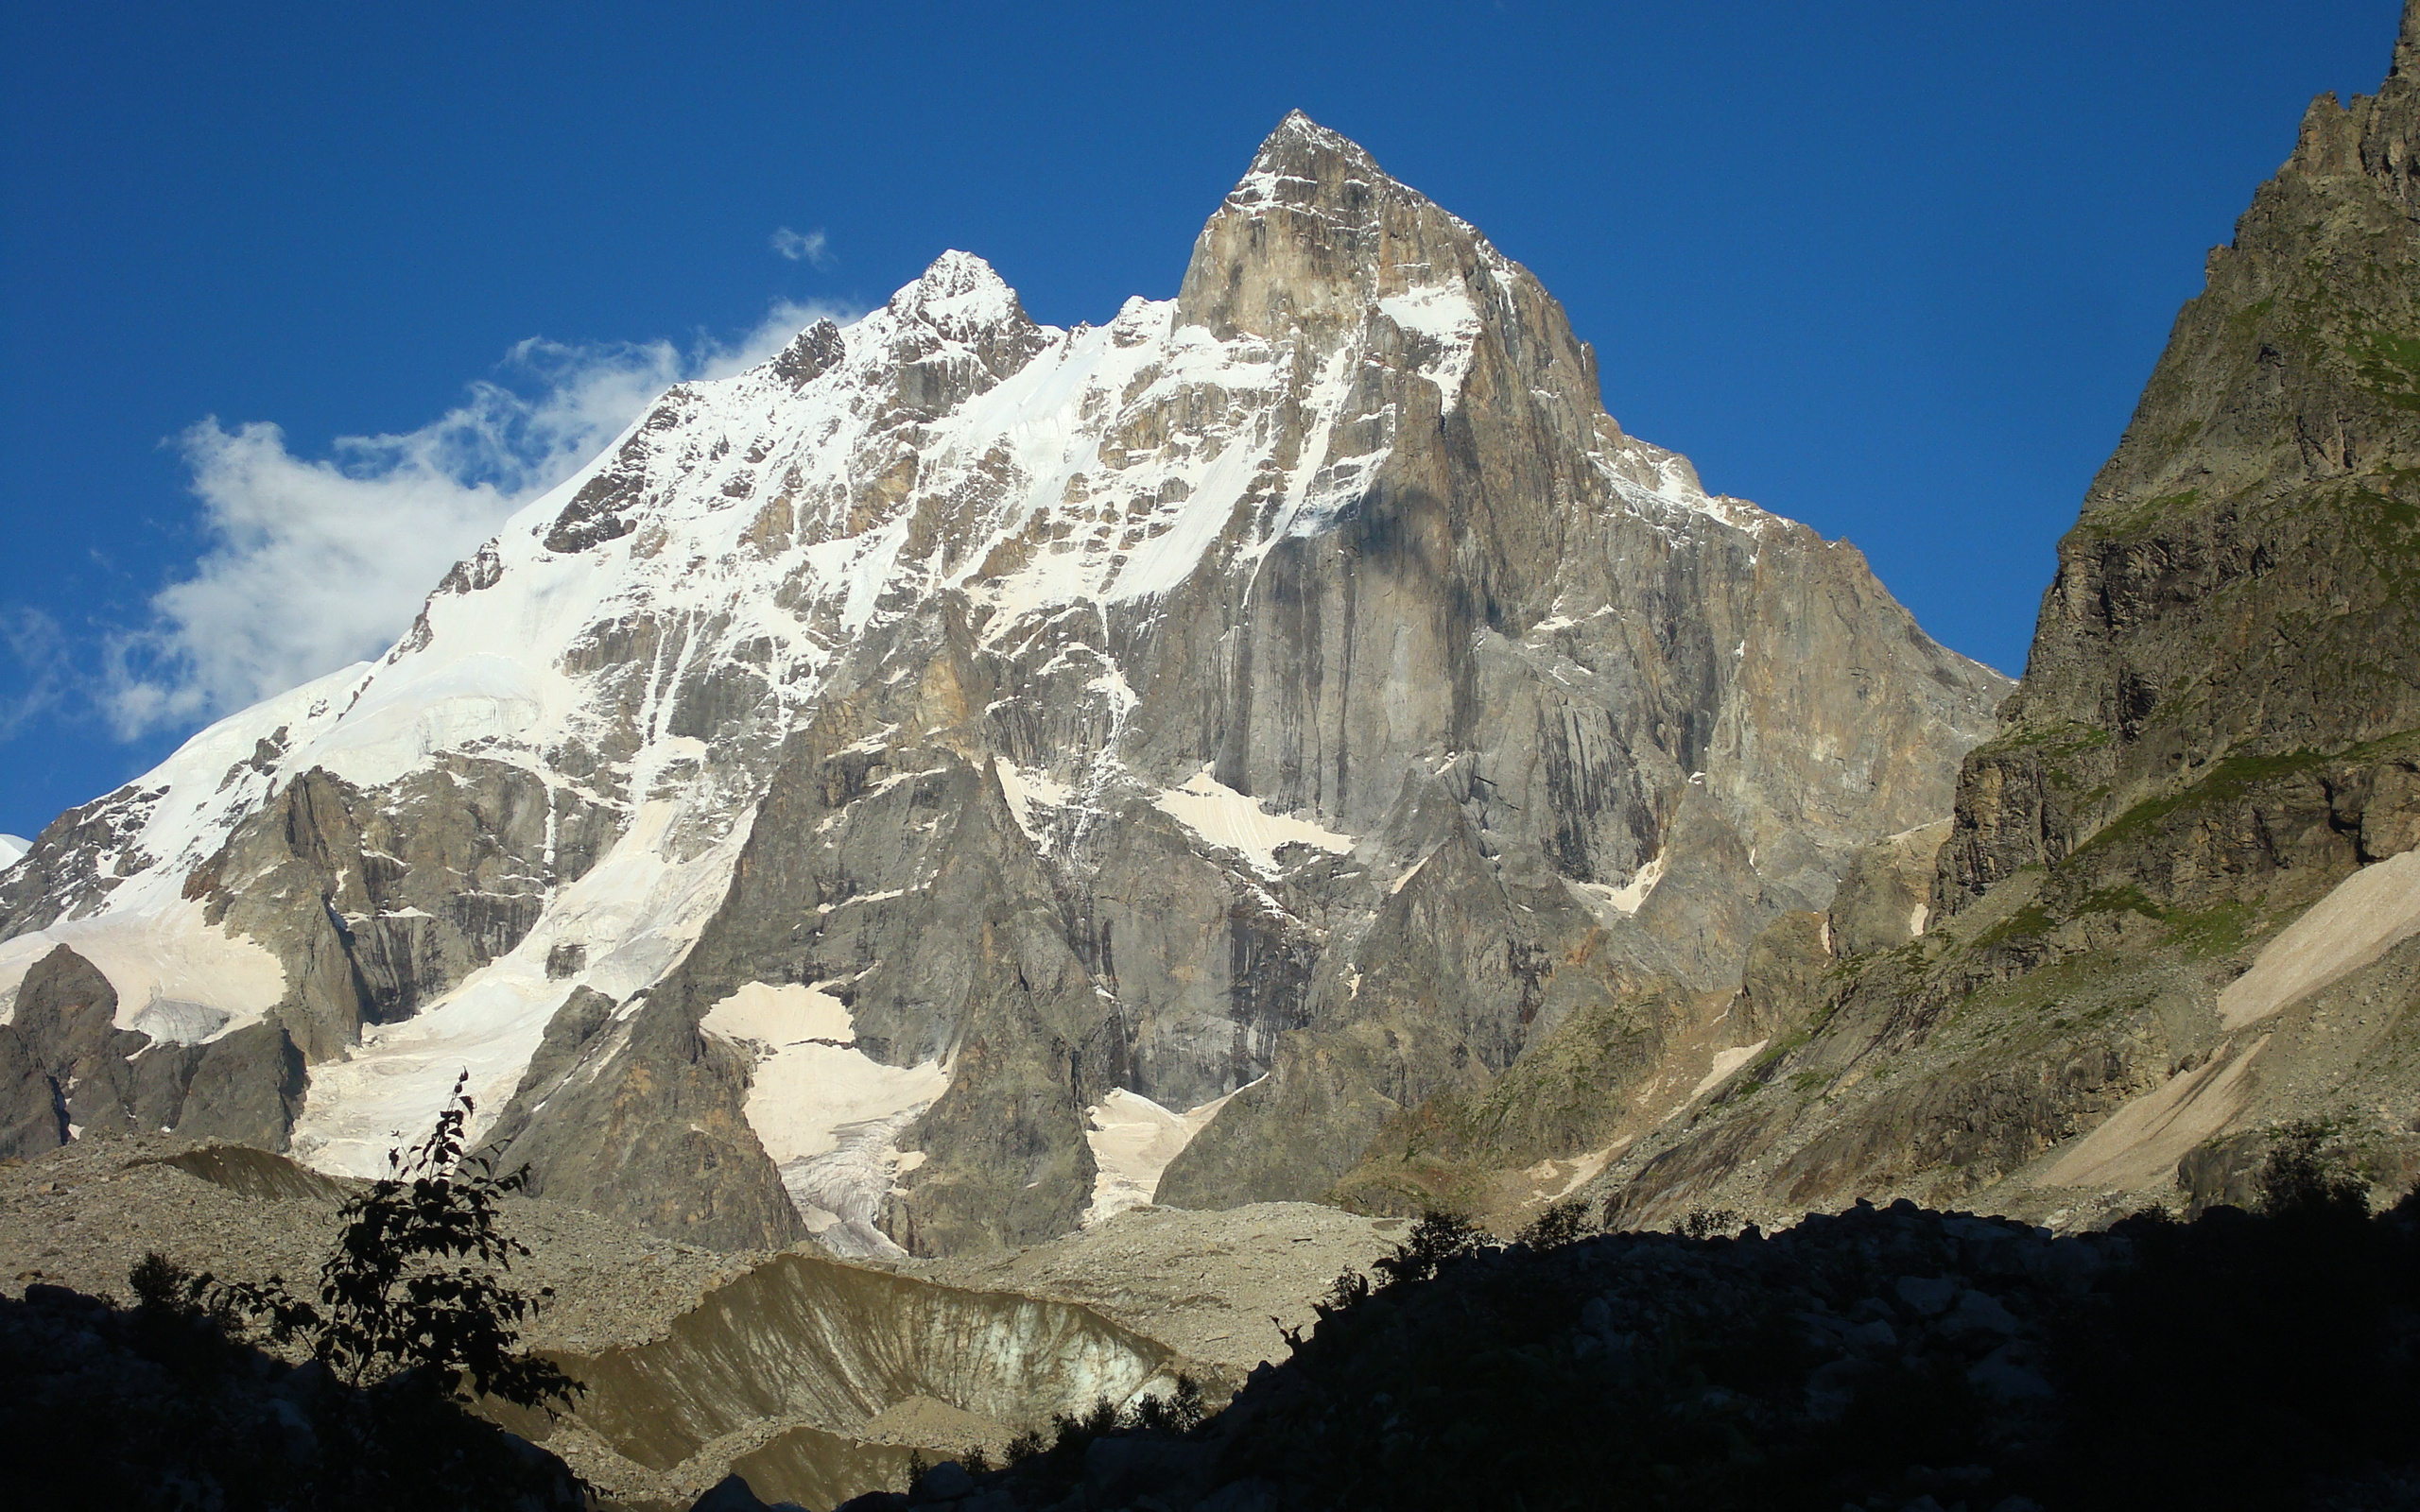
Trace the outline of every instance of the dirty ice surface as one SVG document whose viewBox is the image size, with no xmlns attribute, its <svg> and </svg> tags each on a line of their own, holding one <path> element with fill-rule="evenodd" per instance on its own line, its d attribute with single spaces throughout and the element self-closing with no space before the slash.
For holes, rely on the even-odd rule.
<svg viewBox="0 0 2420 1512">
<path fill-rule="evenodd" d="M 751 1126 L 781 1173 L 785 1187 L 815 1237 L 838 1255 L 898 1255 L 904 1252 L 877 1228 L 882 1206 L 897 1177 L 919 1161 L 897 1151 L 896 1139 L 947 1089 L 950 1074 L 939 1060 L 901 1068 L 885 1064 L 856 1049 L 851 1012 L 838 999 L 816 986 L 748 984 L 716 1004 L 701 1022 L 706 1031 L 749 1047 L 756 1058 L 745 1111 Z"/>
</svg>

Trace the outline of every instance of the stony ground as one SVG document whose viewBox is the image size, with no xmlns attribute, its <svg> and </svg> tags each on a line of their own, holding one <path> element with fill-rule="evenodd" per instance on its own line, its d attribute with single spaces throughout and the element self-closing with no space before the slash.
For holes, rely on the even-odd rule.
<svg viewBox="0 0 2420 1512">
<path fill-rule="evenodd" d="M 1287 1358 L 1280 1327 L 1302 1328 L 1313 1320 L 1313 1306 L 1342 1270 L 1366 1268 L 1403 1238 L 1405 1219 L 1369 1219 L 1310 1203 L 1266 1203 L 1216 1212 L 1153 1208 L 1131 1210 L 1096 1228 L 1028 1247 L 970 1258 L 908 1263 L 900 1268 L 949 1284 L 1006 1290 L 1080 1302 L 1169 1345 L 1214 1373 L 1204 1387 L 1235 1384 L 1257 1364 Z"/>
<path fill-rule="evenodd" d="M 127 1272 L 149 1250 L 225 1279 L 258 1280 L 275 1273 L 297 1284 L 311 1282 L 337 1229 L 337 1195 L 280 1198 L 243 1194 L 161 1162 L 197 1145 L 164 1137 L 70 1144 L 32 1160 L 0 1162 L 0 1288 L 20 1297 L 28 1284 L 46 1283 L 131 1302 Z M 588 1352 L 651 1337 L 712 1286 L 739 1274 L 759 1256 L 727 1255 L 658 1239 L 573 1208 L 542 1200 L 513 1201 L 506 1207 L 506 1228 L 533 1251 L 513 1269 L 528 1291 L 551 1286 L 555 1295 L 526 1335 L 531 1346 Z"/>
</svg>

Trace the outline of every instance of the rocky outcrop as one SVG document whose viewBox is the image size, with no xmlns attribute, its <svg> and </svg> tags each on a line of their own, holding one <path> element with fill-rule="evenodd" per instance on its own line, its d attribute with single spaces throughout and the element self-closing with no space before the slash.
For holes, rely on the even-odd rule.
<svg viewBox="0 0 2420 1512">
<path fill-rule="evenodd" d="M 749 1064 L 744 1052 L 701 1034 L 678 994 L 643 997 L 620 1022 L 593 1030 L 573 1051 L 580 1075 L 538 1082 L 510 1105 L 493 1135 L 507 1168 L 530 1167 L 528 1192 L 621 1216 L 672 1238 L 717 1248 L 739 1249 L 790 1242 L 804 1232 L 744 1113 Z M 570 1037 L 587 1006 L 576 988 L 548 1026 L 564 1028 L 556 1044 Z"/>
<path fill-rule="evenodd" d="M 513 765 L 449 758 L 373 793 L 315 767 L 282 788 L 184 882 L 184 894 L 204 903 L 206 920 L 270 947 L 285 967 L 288 993 L 277 1015 L 310 1059 L 326 1059 L 355 1042 L 364 1025 L 407 1019 L 477 968 L 521 943 L 555 890 L 581 876 L 614 837 L 615 816 L 601 804 Z"/>
<path fill-rule="evenodd" d="M 0 1025 L 0 1159 L 26 1159 L 60 1146 L 70 1137 L 52 1079 L 13 1027 Z"/>
<path fill-rule="evenodd" d="M 117 1027 L 118 996 L 105 975 L 63 944 L 43 956 L 20 983 L 6 1042 L 0 1042 L 0 1093 L 15 1115 L 9 1120 L 11 1146 L 22 1155 L 56 1147 L 66 1140 L 170 1131 L 251 1142 L 268 1148 L 282 1148 L 304 1091 L 301 1059 L 290 1039 L 276 1024 L 255 1024 L 193 1042 Z M 157 1022 L 157 1010 L 138 1022 Z"/>
<path fill-rule="evenodd" d="M 2021 866 L 2056 863 L 2129 812 L 2240 778 L 2246 763 L 2342 748 L 2420 728 L 2420 604 L 2413 592 L 2420 548 L 2420 497 L 2411 481 L 2420 386 L 2420 231 L 2413 226 L 2413 162 L 2420 149 L 2414 41 L 2409 26 L 2381 92 L 2342 108 L 2331 94 L 2313 102 L 2290 159 L 2256 195 L 2230 244 L 2210 253 L 2205 290 L 2185 307 L 2123 440 L 2090 490 L 2077 526 L 2063 540 L 2022 688 L 2003 711 L 2006 729 L 1973 758 L 1941 885 L 1943 906 L 1958 908 Z"/>
<path fill-rule="evenodd" d="M 2402 1169 L 2418 1104 L 2410 948 L 2395 930 L 2411 896 L 2389 863 L 2420 840 L 2420 606 L 2411 567 L 2420 547 L 2420 405 L 2410 361 L 2420 349 L 2420 235 L 2411 174 L 2420 111 L 2420 7 L 2413 7 L 2378 94 L 2313 103 L 2291 156 L 2209 262 L 2206 289 L 2184 309 L 2127 433 L 2064 541 L 2022 685 L 2004 706 L 2001 731 L 1967 756 L 1918 938 L 1891 926 L 1906 899 L 1907 855 L 1874 854 L 1852 868 L 1829 913 L 1834 969 L 1803 990 L 1805 1033 L 1733 1078 L 1703 1108 L 1627 1151 L 1600 1188 L 1625 1221 L 1651 1220 L 1714 1200 L 1772 1211 L 1906 1191 L 2077 1222 L 2225 1182 L 2218 1151 L 2281 1122 L 2319 1118 L 2366 1132 L 2380 1172 Z"/>
</svg>

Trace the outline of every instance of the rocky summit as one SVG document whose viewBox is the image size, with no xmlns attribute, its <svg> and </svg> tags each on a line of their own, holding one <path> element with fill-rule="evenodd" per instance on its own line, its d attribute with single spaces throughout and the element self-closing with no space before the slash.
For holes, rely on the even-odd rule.
<svg viewBox="0 0 2420 1512">
<path fill-rule="evenodd" d="M 1344 139 L 1296 113 L 1279 125 L 1202 230 L 1174 300 L 1132 300 L 1105 326 L 1043 327 L 981 259 L 955 251 L 854 325 L 815 324 L 754 371 L 670 388 L 613 446 L 449 573 L 392 650 L 219 722 L 141 780 L 58 818 L 0 876 L 0 1155 L 159 1130 L 255 1143 L 337 1175 L 372 1174 L 467 1072 L 486 1139 L 544 1195 L 724 1249 L 816 1239 L 843 1255 L 949 1254 L 1048 1239 L 1147 1201 L 1195 1209 L 1341 1196 L 1398 1208 L 1435 1194 L 1404 1162 L 1442 1108 L 1496 1108 L 1478 1185 L 1513 1206 L 1587 1180 L 1613 1152 L 1795 1030 L 1807 919 L 1867 951 L 1905 951 L 1931 919 L 1979 907 L 1927 876 L 1967 756 L 2010 684 L 1927 639 L 1848 545 L 1703 488 L 1686 460 L 1626 435 L 1600 406 L 1596 356 L 1532 275 Z M 2372 136 L 2403 167 L 2384 107 L 2312 128 L 2309 204 L 2363 232 Z M 2396 490 L 2366 422 L 2321 425 L 2299 454 L 2335 490 Z M 2245 404 L 2299 381 L 2290 291 L 2243 329 L 2287 356 L 2239 375 Z M 2161 522 L 2263 509 L 2241 468 L 2153 512 Z M 2401 371 L 2396 326 L 2342 362 L 2347 405 Z M 1953 854 L 2003 859 L 2002 823 L 1973 799 L 1969 772 Z M 2152 761 L 2088 774 L 2117 806 L 2176 771 Z M 2175 445 L 2219 448 L 2256 416 L 2246 408 Z M 2206 568 L 2161 568 L 2163 586 L 2237 560 L 2201 525 Z"/>
</svg>

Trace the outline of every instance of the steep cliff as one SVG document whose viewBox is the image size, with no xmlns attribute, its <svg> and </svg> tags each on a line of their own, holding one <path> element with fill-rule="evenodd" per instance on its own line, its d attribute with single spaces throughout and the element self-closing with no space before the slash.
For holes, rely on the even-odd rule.
<svg viewBox="0 0 2420 1512">
<path fill-rule="evenodd" d="M 2205 290 L 2184 308 L 2126 434 L 2062 544 L 2027 668 L 1996 736 L 1967 756 L 1920 939 L 1831 938 L 1805 954 L 1820 984 L 1798 995 L 1794 1029 L 1689 1119 L 1646 1136 L 1606 1181 L 1632 1217 L 1713 1201 L 1791 1207 L 1893 1190 L 2081 1215 L 2149 1198 L 2220 1196 L 2282 1121 L 2321 1119 L 2381 1183 L 2409 1178 L 2420 1097 L 2420 1025 L 2413 1022 L 2420 830 L 2420 8 L 2408 8 L 2389 77 L 2376 96 L 2314 101 L 2290 157 L 2209 260 Z"/>
</svg>

